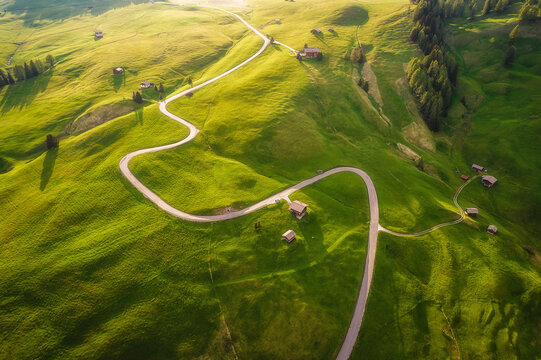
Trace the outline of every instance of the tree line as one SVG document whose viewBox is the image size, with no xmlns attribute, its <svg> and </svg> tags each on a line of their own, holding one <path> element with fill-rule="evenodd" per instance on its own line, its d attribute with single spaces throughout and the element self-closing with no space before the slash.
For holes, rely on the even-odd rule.
<svg viewBox="0 0 541 360">
<path fill-rule="evenodd" d="M 410 41 L 417 43 L 425 55 L 422 59 L 414 56 L 408 64 L 407 75 L 410 88 L 417 101 L 418 107 L 424 120 L 432 131 L 438 131 L 441 126 L 441 119 L 445 116 L 450 105 L 454 87 L 457 79 L 458 68 L 453 56 L 443 48 L 443 19 L 454 14 L 463 14 L 465 6 L 462 0 L 456 0 L 456 6 L 446 1 L 441 7 L 438 0 L 421 0 L 417 4 L 413 17 L 414 25 L 410 33 Z"/>
<path fill-rule="evenodd" d="M 526 21 L 532 21 L 540 20 L 541 18 L 541 1 L 539 0 L 529 0 L 525 1 L 520 11 L 520 19 Z"/>
<path fill-rule="evenodd" d="M 22 65 L 16 65 L 11 68 L 0 69 L 0 86 L 8 85 L 23 81 L 34 77 L 39 75 L 49 69 L 53 67 L 55 63 L 55 58 L 51 55 L 47 55 L 44 62 L 39 59 L 33 60 L 26 62 Z"/>
</svg>

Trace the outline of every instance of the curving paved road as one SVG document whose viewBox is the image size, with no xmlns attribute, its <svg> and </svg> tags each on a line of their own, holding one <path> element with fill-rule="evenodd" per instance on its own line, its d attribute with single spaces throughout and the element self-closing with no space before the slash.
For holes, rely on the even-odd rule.
<svg viewBox="0 0 541 360">
<path fill-rule="evenodd" d="M 425 230 L 413 233 L 401 233 L 386 229 L 383 226 L 379 225 L 379 230 L 396 236 L 405 237 L 412 237 L 424 235 L 434 231 L 443 227 L 458 224 L 464 221 L 466 215 L 464 211 L 461 207 L 458 202 L 458 198 L 463 189 L 475 179 L 481 175 L 477 175 L 472 177 L 459 187 L 453 198 L 453 201 L 460 213 L 460 217 L 456 220 L 440 224 Z"/>
<path fill-rule="evenodd" d="M 337 360 L 347 360 L 351 354 L 360 330 L 365 310 L 374 270 L 378 234 L 380 230 L 399 236 L 417 236 L 433 231 L 441 227 L 461 222 L 464 218 L 464 214 L 457 202 L 457 198 L 461 191 L 471 180 L 464 184 L 455 195 L 454 201 L 461 213 L 461 219 L 448 223 L 438 225 L 423 232 L 412 234 L 402 234 L 393 232 L 384 228 L 379 225 L 379 210 L 376 189 L 370 177 L 363 170 L 352 167 L 338 167 L 303 181 L 242 210 L 220 215 L 206 216 L 191 214 L 177 209 L 167 203 L 138 180 L 131 172 L 129 168 L 129 161 L 140 154 L 156 152 L 177 147 L 190 141 L 199 133 L 199 129 L 189 122 L 171 113 L 167 109 L 168 103 L 214 82 L 224 77 L 240 68 L 256 58 L 268 47 L 270 41 L 260 32 L 235 13 L 220 8 L 201 6 L 222 11 L 234 16 L 264 40 L 263 45 L 255 54 L 241 63 L 219 75 L 198 85 L 174 95 L 160 103 L 159 108 L 164 115 L 188 127 L 189 133 L 187 137 L 177 142 L 171 144 L 139 150 L 128 154 L 120 160 L 119 167 L 123 175 L 136 188 L 147 198 L 160 208 L 173 216 L 184 220 L 196 222 L 211 222 L 228 220 L 242 216 L 272 204 L 281 199 L 288 200 L 288 196 L 294 192 L 329 176 L 342 172 L 351 172 L 361 176 L 368 190 L 370 214 L 369 236 L 363 277 L 352 319 L 343 343 L 337 356 Z M 297 54 L 296 50 L 275 40 L 276 44 L 283 46 Z M 169 5 L 184 6 L 181 4 L 163 3 Z"/>
</svg>

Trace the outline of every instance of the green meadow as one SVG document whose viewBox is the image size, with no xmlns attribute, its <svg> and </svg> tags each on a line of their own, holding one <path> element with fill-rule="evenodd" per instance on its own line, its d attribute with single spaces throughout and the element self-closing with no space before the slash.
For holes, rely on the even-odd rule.
<svg viewBox="0 0 541 360">
<path fill-rule="evenodd" d="M 143 90 L 144 104 L 137 107 L 130 99 L 143 80 L 164 84 L 167 96 L 188 88 L 188 77 L 197 85 L 245 60 L 260 48 L 262 41 L 233 17 L 213 9 L 122 1 L 0 1 L 0 49 L 0 60 L 17 64 L 51 54 L 58 60 L 55 67 L 36 77 L 0 90 L 0 358 L 236 359 L 333 358 L 338 353 L 350 321 L 363 273 L 369 218 L 367 191 L 359 176 L 347 173 L 336 174 L 289 196 L 309 204 L 309 214 L 300 221 L 291 215 L 284 201 L 238 219 L 208 224 L 191 223 L 168 216 L 135 190 L 118 169 L 119 160 L 130 151 L 175 142 L 187 135 L 187 129 L 159 113 L 155 89 Z M 228 207 L 243 208 L 326 169 L 344 165 L 360 167 L 371 176 L 378 192 L 381 226 L 400 232 L 418 231 L 460 216 L 451 199 L 473 161 L 487 167 L 500 182 L 491 190 L 474 181 L 461 193 L 460 205 L 479 207 L 480 216 L 421 237 L 402 238 L 380 233 L 375 272 L 365 318 L 352 358 L 393 359 L 405 358 L 535 359 L 541 351 L 541 247 L 538 242 L 541 183 L 538 177 L 540 136 L 541 44 L 538 24 L 521 25 L 516 60 L 509 69 L 502 66 L 508 34 L 518 22 L 516 5 L 503 14 L 449 21 L 447 43 L 460 65 L 459 81 L 443 131 L 430 134 L 419 115 L 405 81 L 404 65 L 421 51 L 408 41 L 414 6 L 403 0 L 295 0 L 211 1 L 236 13 L 268 35 L 296 49 L 319 46 L 324 60 L 299 62 L 286 48 L 271 44 L 260 57 L 226 77 L 168 105 L 168 110 L 195 124 L 202 132 L 190 143 L 174 149 L 133 158 L 130 170 L 148 187 L 177 209 L 198 214 L 216 214 Z M 349 53 L 360 42 L 372 70 L 350 62 Z M 47 151 L 44 140 L 49 132 L 61 139 L 59 149 Z M 355 84 L 360 72 L 371 82 L 368 95 Z M 297 239 L 289 245 L 279 238 L 288 228 L 297 232 Z M 488 223 L 500 228 L 496 236 L 486 234 Z M 104 39 L 94 40 L 94 30 L 104 30 Z M 125 74 L 113 76 L 112 68 L 123 66 Z M 309 32 L 315 27 L 324 31 L 317 36 Z"/>
</svg>

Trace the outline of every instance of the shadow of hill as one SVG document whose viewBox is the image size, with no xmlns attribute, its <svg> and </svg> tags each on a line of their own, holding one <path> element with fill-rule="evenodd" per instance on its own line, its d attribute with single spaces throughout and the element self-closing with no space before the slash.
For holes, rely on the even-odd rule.
<svg viewBox="0 0 541 360">
<path fill-rule="evenodd" d="M 139 4 L 147 2 L 146 0 L 59 0 L 52 1 L 48 0 L 14 0 L 7 10 L 13 13 L 21 15 L 24 22 L 24 26 L 36 26 L 35 21 L 49 20 L 50 21 L 61 21 L 69 18 L 86 14 L 97 16 L 102 14 L 112 9 L 128 6 L 132 4 Z"/>
<path fill-rule="evenodd" d="M 40 75 L 30 79 L 14 84 L 8 86 L 0 103 L 0 112 L 5 113 L 15 108 L 22 108 L 31 104 L 37 95 L 42 92 L 45 91 L 53 74 L 53 70 L 51 69 Z"/>
<path fill-rule="evenodd" d="M 43 191 L 47 185 L 51 176 L 53 172 L 55 163 L 58 153 L 58 148 L 55 148 L 48 151 L 45 157 L 43 162 L 43 166 L 41 175 L 40 190 Z"/>
</svg>

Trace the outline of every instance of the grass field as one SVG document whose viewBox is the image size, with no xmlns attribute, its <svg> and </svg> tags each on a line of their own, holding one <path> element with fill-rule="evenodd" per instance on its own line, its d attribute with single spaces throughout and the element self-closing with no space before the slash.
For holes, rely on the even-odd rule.
<svg viewBox="0 0 541 360">
<path fill-rule="evenodd" d="M 138 193 L 121 175 L 117 163 L 128 152 L 180 140 L 188 130 L 161 115 L 151 100 L 138 109 L 128 100 L 141 81 L 163 82 L 168 94 L 185 89 L 190 76 L 196 85 L 240 63 L 261 47 L 261 40 L 232 17 L 211 9 L 117 2 L 86 2 L 82 8 L 55 0 L 58 11 L 45 11 L 41 6 L 0 16 L 0 42 L 0 57 L 6 61 L 15 51 L 14 64 L 51 53 L 60 61 L 54 69 L 33 79 L 0 90 L 0 172 L 0 251 L 4 260 L 0 265 L 0 358 L 41 358 L 217 358 L 258 358 L 331 358 L 336 355 L 348 327 L 362 276 L 368 228 L 368 206 L 365 185 L 353 174 L 338 174 L 290 196 L 310 204 L 308 216 L 299 221 L 290 215 L 285 201 L 231 222 L 206 224 L 188 223 L 166 215 Z M 404 64 L 419 51 L 407 41 L 413 7 L 405 1 L 255 1 L 215 4 L 231 8 L 257 27 L 279 17 L 280 23 L 265 26 L 261 31 L 299 50 L 305 43 L 323 50 L 325 60 L 299 62 L 285 49 L 272 44 L 259 58 L 229 76 L 169 105 L 169 110 L 197 125 L 203 132 L 191 143 L 168 151 L 140 156 L 131 161 L 131 170 L 146 185 L 179 210 L 208 215 L 229 206 L 241 208 L 315 174 L 315 170 L 347 165 L 363 168 L 373 179 L 379 196 L 381 225 L 396 231 L 416 231 L 459 217 L 451 199 L 472 161 L 486 166 L 501 182 L 488 191 L 476 181 L 464 191 L 459 203 L 480 208 L 480 218 L 418 238 L 403 239 L 381 233 L 373 283 L 365 320 L 352 358 L 455 358 L 459 350 L 462 358 L 535 358 L 539 352 L 541 266 L 538 240 L 540 183 L 537 176 L 540 119 L 527 119 L 539 110 L 529 94 L 540 93 L 539 40 L 533 29 L 517 40 L 517 60 L 511 69 L 501 67 L 502 47 L 516 20 L 515 13 L 449 24 L 448 42 L 460 61 L 460 81 L 445 131 L 434 135 L 426 130 L 403 86 Z M 344 57 L 358 41 L 363 45 L 381 93 L 382 104 L 358 90 L 351 76 L 359 69 Z M 44 137 L 50 132 L 61 137 L 59 150 L 45 152 Z M 409 159 L 397 144 L 404 144 L 422 157 L 422 164 Z M 279 238 L 286 229 L 297 231 L 297 240 L 289 246 Z M 1 6 L 23 8 L 37 3 L 19 0 Z M 112 67 L 125 66 L 126 78 L 114 78 Z M 501 230 L 492 238 L 484 230 L 492 222 Z M 99 27 L 106 36 L 96 42 L 91 35 Z M 145 99 L 156 100 L 154 89 L 144 93 Z M 315 26 L 325 31 L 317 37 L 309 32 Z M 382 120 L 381 113 L 390 119 L 392 127 Z M 26 42 L 16 50 L 13 42 Z M 460 100 L 466 95 L 467 110 Z"/>
</svg>

